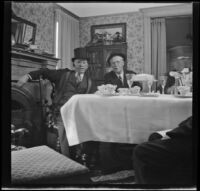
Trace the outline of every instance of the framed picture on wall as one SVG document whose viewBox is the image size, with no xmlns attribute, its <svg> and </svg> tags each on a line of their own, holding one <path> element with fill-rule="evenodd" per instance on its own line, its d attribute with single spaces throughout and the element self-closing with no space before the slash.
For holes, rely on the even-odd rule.
<svg viewBox="0 0 200 191">
<path fill-rule="evenodd" d="M 114 24 L 96 25 L 91 26 L 91 42 L 94 43 L 105 43 L 109 44 L 116 43 L 121 43 L 126 42 L 126 23 L 116 23 Z"/>
</svg>

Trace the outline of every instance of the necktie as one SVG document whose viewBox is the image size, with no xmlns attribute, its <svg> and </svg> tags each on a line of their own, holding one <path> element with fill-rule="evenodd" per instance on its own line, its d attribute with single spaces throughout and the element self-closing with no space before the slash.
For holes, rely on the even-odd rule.
<svg viewBox="0 0 200 191">
<path fill-rule="evenodd" d="M 76 78 L 76 82 L 79 83 L 83 80 L 82 79 L 79 73 L 78 75 L 77 73 Z"/>
<path fill-rule="evenodd" d="M 123 81 L 121 75 L 118 76 L 120 77 L 118 77 L 122 83 L 123 85 Z"/>
</svg>

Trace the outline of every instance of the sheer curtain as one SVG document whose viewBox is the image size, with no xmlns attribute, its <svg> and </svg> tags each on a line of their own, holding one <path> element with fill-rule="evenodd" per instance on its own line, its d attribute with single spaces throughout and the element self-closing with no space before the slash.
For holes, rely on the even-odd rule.
<svg viewBox="0 0 200 191">
<path fill-rule="evenodd" d="M 152 74 L 158 79 L 159 76 L 164 74 L 166 71 L 167 66 L 166 65 L 166 27 L 165 18 L 155 18 L 151 20 L 151 36 L 152 44 L 151 42 L 152 50 L 151 62 L 152 68 Z"/>
<path fill-rule="evenodd" d="M 62 68 L 66 68 L 73 69 L 71 59 L 74 55 L 74 49 L 80 46 L 79 37 L 79 20 L 69 15 L 58 9 L 55 12 L 56 31 L 56 35 L 55 40 L 56 38 L 55 46 L 56 52 L 56 56 L 61 59 L 58 63 L 57 68 L 56 66 L 57 69 Z"/>
</svg>

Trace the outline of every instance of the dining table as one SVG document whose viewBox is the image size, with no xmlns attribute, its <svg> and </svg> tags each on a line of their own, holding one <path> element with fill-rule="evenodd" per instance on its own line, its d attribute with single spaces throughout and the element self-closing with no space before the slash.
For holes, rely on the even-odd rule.
<svg viewBox="0 0 200 191">
<path fill-rule="evenodd" d="M 122 143 L 139 144 L 147 141 L 150 134 L 154 132 L 176 128 L 184 120 L 192 115 L 192 97 L 177 96 L 171 95 L 161 94 L 154 96 L 130 95 L 108 95 L 86 94 L 78 94 L 72 96 L 61 108 L 61 114 L 65 129 L 67 138 L 70 146 L 76 145 L 88 141 L 96 141 L 114 143 Z"/>
</svg>

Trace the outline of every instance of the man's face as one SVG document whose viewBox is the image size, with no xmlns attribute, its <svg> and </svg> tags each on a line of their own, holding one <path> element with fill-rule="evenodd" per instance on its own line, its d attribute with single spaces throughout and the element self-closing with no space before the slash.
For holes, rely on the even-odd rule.
<svg viewBox="0 0 200 191">
<path fill-rule="evenodd" d="M 120 73 L 123 71 L 124 61 L 122 57 L 120 56 L 115 56 L 110 60 L 110 64 L 114 72 L 119 74 Z"/>
<path fill-rule="evenodd" d="M 75 60 L 74 61 L 74 67 L 76 72 L 80 73 L 84 73 L 88 68 L 88 61 L 84 59 L 77 59 Z"/>
</svg>

